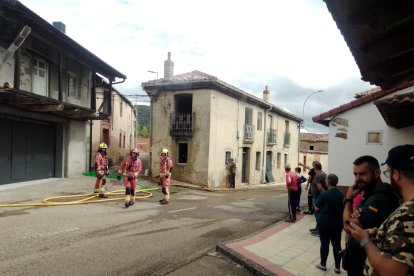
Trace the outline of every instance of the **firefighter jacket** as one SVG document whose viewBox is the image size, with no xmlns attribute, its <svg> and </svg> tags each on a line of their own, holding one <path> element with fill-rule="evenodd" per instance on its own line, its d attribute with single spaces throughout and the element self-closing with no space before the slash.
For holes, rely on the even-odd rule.
<svg viewBox="0 0 414 276">
<path fill-rule="evenodd" d="M 160 177 L 167 176 L 165 175 L 171 176 L 171 170 L 173 166 L 173 164 L 171 158 L 167 156 L 163 156 L 165 157 L 161 157 L 160 162 Z"/>
<path fill-rule="evenodd" d="M 104 175 L 108 173 L 108 159 L 106 155 L 107 154 L 101 154 L 103 153 L 98 151 L 95 156 L 95 169 L 97 174 L 99 174 Z"/>
<path fill-rule="evenodd" d="M 124 176 L 132 176 L 136 178 L 137 178 L 142 169 L 142 163 L 140 159 L 138 158 L 134 160 L 131 156 L 126 156 L 122 162 L 119 169 L 118 173 L 119 175 L 123 173 Z"/>
</svg>

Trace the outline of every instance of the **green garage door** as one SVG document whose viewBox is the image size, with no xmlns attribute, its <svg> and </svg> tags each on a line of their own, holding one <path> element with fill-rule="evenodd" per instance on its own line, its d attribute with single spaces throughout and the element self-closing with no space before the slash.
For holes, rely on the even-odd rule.
<svg viewBox="0 0 414 276">
<path fill-rule="evenodd" d="M 41 122 L 13 120 L 0 118 L 0 131 L 1 135 L 0 144 L 0 184 L 12 183 L 24 181 L 41 179 L 54 177 L 55 157 L 55 134 L 56 136 L 55 125 Z"/>
</svg>

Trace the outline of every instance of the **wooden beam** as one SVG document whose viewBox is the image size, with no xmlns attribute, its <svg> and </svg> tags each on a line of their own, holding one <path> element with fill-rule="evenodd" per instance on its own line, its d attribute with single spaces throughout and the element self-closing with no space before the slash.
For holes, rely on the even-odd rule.
<svg viewBox="0 0 414 276">
<path fill-rule="evenodd" d="M 45 112 L 60 112 L 64 110 L 64 104 L 44 104 L 40 105 L 25 105 L 26 108 L 32 111 Z"/>
</svg>

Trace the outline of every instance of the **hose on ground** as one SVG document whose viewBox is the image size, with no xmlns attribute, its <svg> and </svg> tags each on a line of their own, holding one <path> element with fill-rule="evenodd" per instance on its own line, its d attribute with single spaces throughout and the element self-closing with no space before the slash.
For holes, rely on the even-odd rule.
<svg viewBox="0 0 414 276">
<path fill-rule="evenodd" d="M 116 190 L 114 191 L 109 191 L 104 194 L 108 196 L 108 198 L 99 198 L 99 194 L 79 194 L 63 196 L 58 196 L 45 198 L 41 203 L 24 203 L 4 204 L 0 204 L 0 207 L 17 207 L 40 206 L 53 206 L 74 205 L 81 204 L 98 203 L 112 201 L 124 200 L 126 197 L 111 197 L 114 195 L 124 195 L 126 190 Z M 157 190 L 160 188 L 144 188 L 136 191 L 135 199 L 148 198 L 152 196 L 151 191 Z M 77 199 L 70 201 L 64 201 L 67 199 Z"/>
</svg>

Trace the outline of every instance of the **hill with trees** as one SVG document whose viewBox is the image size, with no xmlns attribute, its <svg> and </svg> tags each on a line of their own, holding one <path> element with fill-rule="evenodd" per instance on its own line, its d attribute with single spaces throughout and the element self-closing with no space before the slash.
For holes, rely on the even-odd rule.
<svg viewBox="0 0 414 276">
<path fill-rule="evenodd" d="M 150 106 L 144 105 L 134 105 L 136 111 L 137 117 L 136 137 L 148 138 L 149 137 L 150 129 Z"/>
</svg>

